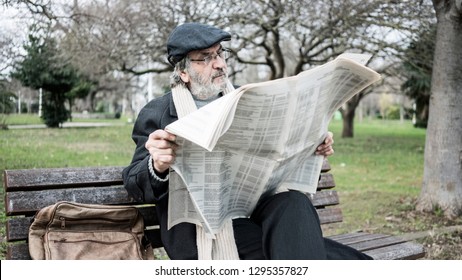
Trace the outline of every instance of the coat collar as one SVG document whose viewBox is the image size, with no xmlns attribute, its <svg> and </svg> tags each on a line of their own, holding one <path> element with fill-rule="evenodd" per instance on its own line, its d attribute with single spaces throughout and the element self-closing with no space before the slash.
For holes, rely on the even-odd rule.
<svg viewBox="0 0 462 280">
<path fill-rule="evenodd" d="M 178 116 L 175 105 L 173 99 L 172 93 L 170 92 L 169 98 L 169 102 L 170 114 L 172 117 L 178 118 Z"/>
</svg>

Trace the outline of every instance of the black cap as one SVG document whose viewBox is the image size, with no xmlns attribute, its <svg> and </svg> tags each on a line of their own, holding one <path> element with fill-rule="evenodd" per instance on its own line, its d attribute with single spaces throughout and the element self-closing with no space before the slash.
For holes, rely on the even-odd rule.
<svg viewBox="0 0 462 280">
<path fill-rule="evenodd" d="M 231 35 L 227 32 L 215 27 L 209 25 L 197 23 L 185 23 L 175 28 L 170 35 L 167 42 L 167 50 L 168 60 L 172 66 L 181 60 L 190 52 L 194 50 L 206 49 L 222 41 L 228 41 L 231 39 Z"/>
</svg>

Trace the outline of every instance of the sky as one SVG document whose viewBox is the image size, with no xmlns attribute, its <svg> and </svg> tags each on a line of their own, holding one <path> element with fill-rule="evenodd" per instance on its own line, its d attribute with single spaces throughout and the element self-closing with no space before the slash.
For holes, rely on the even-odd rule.
<svg viewBox="0 0 462 280">
<path fill-rule="evenodd" d="M 19 48 L 27 37 L 27 25 L 25 20 L 18 17 L 19 11 L 13 8 L 7 8 L 0 4 L 0 43 L 13 43 L 11 44 Z M 5 69 L 4 65 L 7 63 L 8 59 L 3 56 L 3 52 L 0 52 L 0 69 L 4 70 L 0 74 L 6 74 L 9 70 L 9 68 Z"/>
<path fill-rule="evenodd" d="M 0 24 L 1 28 L 0 32 L 1 36 L 5 36 L 5 34 L 10 35 L 8 36 L 21 35 L 18 33 L 24 33 L 26 24 L 25 24 L 24 20 L 19 19 L 18 15 L 19 11 L 17 9 L 11 8 L 7 8 L 2 5 L 1 7 L 0 5 Z"/>
</svg>

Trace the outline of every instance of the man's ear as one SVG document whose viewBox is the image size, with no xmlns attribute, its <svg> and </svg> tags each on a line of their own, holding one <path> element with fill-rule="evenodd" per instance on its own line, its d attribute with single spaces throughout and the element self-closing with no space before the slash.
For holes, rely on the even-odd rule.
<svg viewBox="0 0 462 280">
<path fill-rule="evenodd" d="M 190 79 L 190 77 L 188 73 L 184 70 L 180 70 L 179 72 L 181 80 L 186 84 L 189 83 Z"/>
</svg>

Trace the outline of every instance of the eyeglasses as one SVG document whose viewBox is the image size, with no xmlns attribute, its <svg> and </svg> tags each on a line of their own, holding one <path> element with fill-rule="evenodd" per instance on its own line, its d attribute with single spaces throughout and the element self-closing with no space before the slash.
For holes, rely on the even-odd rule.
<svg viewBox="0 0 462 280">
<path fill-rule="evenodd" d="M 231 51 L 228 49 L 222 48 L 224 49 L 220 49 L 216 54 L 211 54 L 206 56 L 201 59 L 193 59 L 189 58 L 190 61 L 195 62 L 202 63 L 205 65 L 207 65 L 218 57 L 226 61 L 230 56 L 231 55 Z"/>
</svg>

